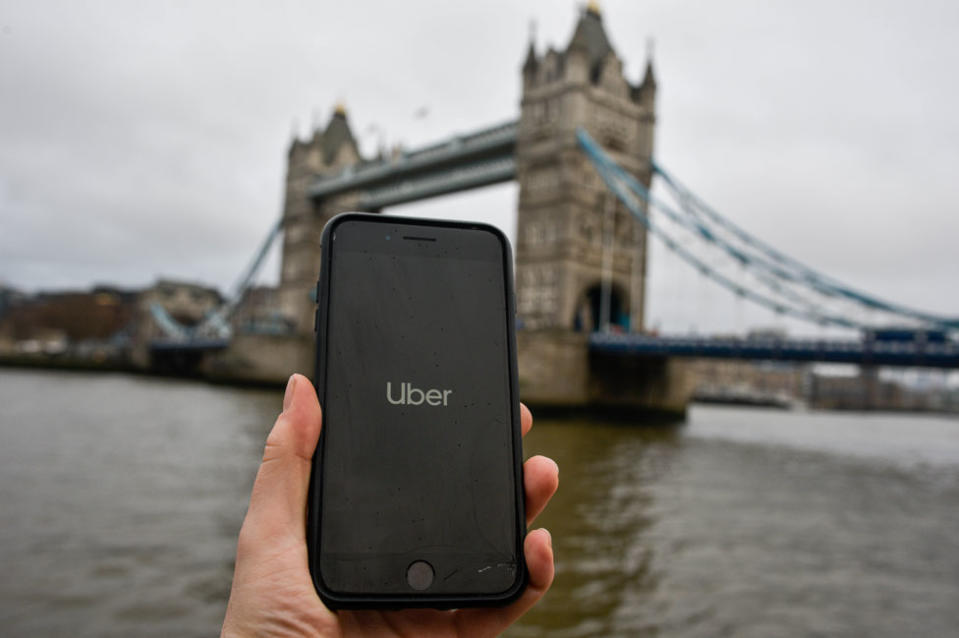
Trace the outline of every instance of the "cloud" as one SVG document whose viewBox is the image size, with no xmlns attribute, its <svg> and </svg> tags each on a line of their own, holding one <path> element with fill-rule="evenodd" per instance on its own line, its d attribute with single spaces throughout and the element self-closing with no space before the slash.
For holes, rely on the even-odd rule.
<svg viewBox="0 0 959 638">
<path fill-rule="evenodd" d="M 336 100 L 345 99 L 363 149 L 372 153 L 380 142 L 413 145 L 516 117 L 529 18 L 536 19 L 538 46 L 565 46 L 575 19 L 575 6 L 547 2 L 448 3 L 411 1 L 404 3 L 231 3 L 229 10 L 215 4 L 123 3 L 18 3 L 0 17 L 0 256 L 0 278 L 24 287 L 81 286 L 103 281 L 139 286 L 159 275 L 196 279 L 224 287 L 233 282 L 281 210 L 286 151 L 294 118 L 303 134 L 313 119 L 325 120 Z M 663 163 L 716 207 L 773 244 L 852 284 L 922 308 L 959 314 L 952 299 L 959 258 L 951 245 L 959 234 L 959 196 L 952 173 L 959 162 L 959 88 L 953 70 L 959 65 L 958 14 L 951 3 L 847 5 L 819 1 L 799 4 L 631 2 L 603 2 L 606 27 L 634 82 L 643 71 L 647 36 L 654 36 L 659 95 L 657 154 Z M 515 185 L 404 207 L 403 213 L 488 219 L 514 233 Z M 695 312 L 664 292 L 686 284 L 681 267 L 652 250 L 650 319 L 686 328 Z M 717 301 L 715 330 L 734 328 L 737 312 L 749 323 L 767 321 L 764 314 L 738 308 L 727 294 L 709 290 L 698 297 Z"/>
</svg>

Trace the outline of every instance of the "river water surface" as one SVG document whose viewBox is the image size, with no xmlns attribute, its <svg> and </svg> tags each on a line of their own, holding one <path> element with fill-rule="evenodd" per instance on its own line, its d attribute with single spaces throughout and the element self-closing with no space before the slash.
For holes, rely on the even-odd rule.
<svg viewBox="0 0 959 638">
<path fill-rule="evenodd" d="M 667 429 L 539 419 L 525 446 L 526 454 L 546 453 L 560 462 L 561 489 L 539 522 L 553 532 L 558 577 L 546 599 L 508 634 L 512 636 L 959 636 L 959 420 L 928 416 L 839 414 L 693 406 L 685 423 Z M 7 636 L 211 636 L 218 632 L 230 586 L 235 541 L 265 437 L 280 405 L 281 393 L 123 375 L 97 375 L 0 370 L 0 634 Z"/>
</svg>

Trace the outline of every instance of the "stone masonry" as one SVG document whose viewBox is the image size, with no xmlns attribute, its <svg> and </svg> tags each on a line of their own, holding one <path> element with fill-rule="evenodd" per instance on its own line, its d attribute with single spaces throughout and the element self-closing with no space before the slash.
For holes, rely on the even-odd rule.
<svg viewBox="0 0 959 638">
<path fill-rule="evenodd" d="M 619 163 L 648 187 L 651 179 L 649 163 L 653 148 L 656 85 L 650 61 L 641 82 L 633 86 L 623 75 L 623 63 L 610 44 L 598 8 L 593 3 L 583 11 L 565 51 L 550 49 L 538 56 L 532 41 L 522 70 L 523 92 L 517 147 L 517 174 L 520 188 L 516 248 L 517 306 L 524 329 L 556 328 L 588 332 L 599 327 L 597 311 L 603 279 L 604 252 L 610 250 L 612 290 L 611 321 L 619 330 L 642 330 L 646 267 L 646 231 L 607 189 L 576 141 L 576 129 L 583 126 Z"/>
<path fill-rule="evenodd" d="M 309 186 L 321 175 L 338 172 L 361 161 L 359 150 L 348 123 L 345 109 L 339 104 L 324 131 L 317 129 L 309 140 L 294 139 L 289 150 L 284 209 L 284 230 L 280 285 L 278 293 L 280 312 L 293 322 L 295 334 L 312 337 L 315 298 L 311 296 L 317 280 L 320 266 L 321 232 L 327 221 L 337 213 L 356 209 L 354 193 L 319 201 L 312 200 L 308 194 Z"/>
</svg>

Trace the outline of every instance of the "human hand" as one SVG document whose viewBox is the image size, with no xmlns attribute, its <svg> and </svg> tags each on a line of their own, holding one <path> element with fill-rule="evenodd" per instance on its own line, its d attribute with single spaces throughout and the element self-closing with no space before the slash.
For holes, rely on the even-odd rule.
<svg viewBox="0 0 959 638">
<path fill-rule="evenodd" d="M 239 535 L 234 577 L 221 637 L 270 636 L 402 636 L 431 637 L 464 636 L 497 636 L 535 604 L 551 586 L 554 570 L 551 537 L 545 528 L 527 533 L 524 550 L 529 576 L 528 586 L 518 599 L 506 607 L 474 608 L 452 611 L 417 609 L 389 611 L 370 610 L 333 612 L 326 608 L 316 593 L 308 568 L 306 537 L 306 508 L 312 456 L 321 430 L 321 411 L 312 383 L 301 375 L 293 375 L 288 383 L 281 412 L 268 436 L 262 462 L 254 483 L 249 508 Z M 558 466 L 550 459 L 537 455 L 524 463 L 524 482 L 527 525 L 542 511 L 558 487 Z M 531 412 L 522 406 L 522 431 L 525 436 L 532 426 Z"/>
</svg>

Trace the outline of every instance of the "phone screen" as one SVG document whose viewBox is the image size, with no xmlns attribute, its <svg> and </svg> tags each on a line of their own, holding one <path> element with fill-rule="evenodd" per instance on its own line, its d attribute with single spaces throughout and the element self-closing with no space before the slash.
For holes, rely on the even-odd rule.
<svg viewBox="0 0 959 638">
<path fill-rule="evenodd" d="M 333 591 L 350 594 L 426 594 L 500 593 L 512 586 L 517 574 L 517 507 L 509 349 L 506 251 L 498 235 L 484 229 L 353 221 L 343 221 L 332 234 L 327 329 L 319 559 L 321 579 Z"/>
</svg>

